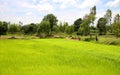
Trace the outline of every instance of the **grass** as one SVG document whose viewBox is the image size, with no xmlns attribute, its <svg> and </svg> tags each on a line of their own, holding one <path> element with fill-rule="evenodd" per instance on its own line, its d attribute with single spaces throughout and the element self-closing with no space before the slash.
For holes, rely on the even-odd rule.
<svg viewBox="0 0 120 75">
<path fill-rule="evenodd" d="M 87 41 L 84 39 L 88 39 L 87 42 L 97 43 L 100 44 L 113 45 L 120 46 L 120 37 L 118 38 L 115 37 L 110 35 L 105 35 L 101 36 L 98 36 L 98 41 L 96 41 L 95 36 L 92 36 L 92 39 L 90 39 L 90 36 L 81 36 L 81 40 L 83 41 Z"/>
<path fill-rule="evenodd" d="M 12 40 L 8 39 L 3 39 L 5 40 L 0 40 L 0 75 L 120 75 L 120 46 L 114 46 L 98 44 L 87 42 L 70 40 L 62 39 L 32 39 L 28 40 L 20 39 L 16 39 Z"/>
<path fill-rule="evenodd" d="M 106 37 L 100 37 L 99 43 L 104 44 L 112 45 L 116 45 L 120 46 L 120 38 L 116 38 L 114 37 L 110 38 Z"/>
</svg>

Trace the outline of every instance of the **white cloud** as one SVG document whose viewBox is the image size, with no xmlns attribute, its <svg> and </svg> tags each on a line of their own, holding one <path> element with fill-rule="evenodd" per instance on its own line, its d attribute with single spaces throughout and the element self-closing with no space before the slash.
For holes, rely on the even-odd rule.
<svg viewBox="0 0 120 75">
<path fill-rule="evenodd" d="M 20 5 L 21 7 L 28 8 L 34 8 L 35 6 L 34 5 L 27 2 L 17 2 L 19 6 Z"/>
<path fill-rule="evenodd" d="M 5 21 L 13 23 L 17 23 L 18 25 L 19 21 L 23 22 L 23 24 L 35 23 L 39 23 L 41 21 L 41 17 L 40 17 L 33 15 L 28 15 L 22 16 L 11 14 L 5 15 L 7 14 L 4 14 L 0 15 L 1 16 L 0 19 L 1 21 Z"/>
<path fill-rule="evenodd" d="M 8 7 L 7 9 L 8 3 L 7 2 L 2 0 L 0 3 L 0 13 L 7 11 L 8 11 Z"/>
<path fill-rule="evenodd" d="M 40 4 L 34 7 L 37 9 L 37 10 L 45 12 L 50 12 L 54 11 L 54 7 L 48 3 L 44 4 Z"/>
<path fill-rule="evenodd" d="M 26 15 L 29 15 L 27 16 L 34 14 L 31 12 L 27 12 Z"/>
<path fill-rule="evenodd" d="M 69 11 L 69 13 L 65 11 L 63 11 L 55 13 L 56 17 L 57 15 L 58 20 L 64 22 L 68 22 L 69 24 L 73 24 L 75 20 L 79 18 L 84 18 L 82 17 L 90 11 L 88 10 L 84 10 L 82 11 L 78 10 L 76 11 Z"/>
<path fill-rule="evenodd" d="M 36 2 L 38 0 L 33 0 L 31 1 Z"/>
<path fill-rule="evenodd" d="M 42 0 L 38 1 L 42 4 L 44 3 L 48 3 L 50 1 L 48 0 Z"/>
<path fill-rule="evenodd" d="M 120 0 L 115 0 L 113 1 L 109 1 L 106 5 L 110 7 L 116 7 L 120 5 Z"/>
<path fill-rule="evenodd" d="M 98 4 L 99 3 L 100 5 L 101 1 L 99 0 L 83 0 L 85 1 L 81 3 L 83 4 L 79 5 L 79 8 L 84 8 L 82 9 L 89 7 L 91 7 Z"/>
<path fill-rule="evenodd" d="M 18 2 L 18 4 L 25 8 L 30 9 L 36 9 L 37 12 L 39 10 L 41 12 L 50 12 L 54 11 L 54 9 L 53 5 L 49 4 L 51 3 L 44 2 L 37 4 L 35 4 L 29 3 L 25 1 L 26 2 Z M 46 0 L 41 0 L 44 1 Z"/>
<path fill-rule="evenodd" d="M 73 6 L 75 6 L 79 0 L 53 0 L 54 3 L 61 3 L 60 8 L 62 8 L 63 9 L 68 7 L 72 5 Z"/>
<path fill-rule="evenodd" d="M 57 3 L 61 3 L 60 8 L 64 9 L 65 8 L 70 7 L 68 6 L 73 6 L 77 8 L 83 9 L 89 7 L 91 7 L 98 4 L 99 3 L 100 5 L 101 1 L 99 0 L 53 0 L 53 2 Z"/>
<path fill-rule="evenodd" d="M 89 13 L 89 8 L 94 7 L 92 6 L 97 5 L 97 13 L 96 17 L 97 16 L 96 22 L 97 24 L 97 20 L 101 17 L 103 17 L 106 11 L 106 8 L 102 8 L 100 5 L 102 0 L 11 0 L 13 1 L 7 0 L 0 0 L 0 20 L 6 21 L 10 21 L 14 23 L 14 22 L 17 23 L 20 21 L 21 21 L 25 24 L 33 22 L 35 23 L 40 22 L 40 21 L 43 17 L 45 15 L 49 13 L 51 13 L 55 14 L 58 19 L 58 20 L 63 22 L 65 21 L 69 23 L 69 24 L 73 24 L 74 21 L 79 18 L 82 18 L 84 15 Z M 107 6 L 119 6 L 120 4 L 120 0 L 110 0 L 110 1 L 108 0 Z M 119 8 L 118 7 L 114 10 L 113 8 L 113 18 L 115 14 L 120 12 L 120 9 L 119 11 L 115 11 Z M 64 11 L 60 9 L 65 9 Z M 99 7 L 99 11 L 98 9 Z"/>
<path fill-rule="evenodd" d="M 8 5 L 8 3 L 4 1 L 2 2 L 0 2 L 0 7 L 4 7 Z"/>
</svg>

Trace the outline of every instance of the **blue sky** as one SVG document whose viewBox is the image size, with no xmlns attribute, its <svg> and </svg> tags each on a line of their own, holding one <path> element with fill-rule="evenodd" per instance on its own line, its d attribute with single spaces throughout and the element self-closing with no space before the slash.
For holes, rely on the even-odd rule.
<svg viewBox="0 0 120 75">
<path fill-rule="evenodd" d="M 68 22 L 69 24 L 73 24 L 74 20 L 76 20 L 78 18 L 83 18 L 84 15 L 89 13 L 91 6 L 92 8 L 95 4 L 97 8 L 97 13 L 96 18 L 97 16 L 96 22 L 97 20 L 97 19 L 103 16 L 104 16 L 105 13 L 107 9 L 111 9 L 112 11 L 112 17 L 116 16 L 114 15 L 120 13 L 120 0 L 0 0 L 0 20 L 3 21 L 9 21 L 13 23 L 19 23 L 19 21 L 23 22 L 24 24 L 33 23 L 31 22 L 36 23 L 40 23 L 40 22 L 45 15 L 49 13 L 53 13 L 56 17 L 57 15 L 58 20 L 64 22 Z"/>
</svg>

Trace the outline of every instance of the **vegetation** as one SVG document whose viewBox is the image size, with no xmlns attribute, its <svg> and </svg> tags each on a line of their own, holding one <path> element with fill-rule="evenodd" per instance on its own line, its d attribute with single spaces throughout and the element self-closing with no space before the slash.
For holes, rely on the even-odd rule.
<svg viewBox="0 0 120 75">
<path fill-rule="evenodd" d="M 117 14 L 114 19 L 114 23 L 112 25 L 113 32 L 118 38 L 120 35 L 120 15 L 118 14 Z"/>
<path fill-rule="evenodd" d="M 50 30 L 52 33 L 53 30 L 53 28 L 56 24 L 57 26 L 57 21 L 58 21 L 56 17 L 54 16 L 56 15 L 51 14 L 47 14 L 49 15 L 44 16 L 43 21 L 49 21 L 50 25 Z"/>
<path fill-rule="evenodd" d="M 31 35 L 36 33 L 37 31 L 37 25 L 33 23 L 30 24 L 26 25 L 25 25 L 21 27 L 21 31 L 25 34 L 31 34 Z"/>
<path fill-rule="evenodd" d="M 99 34 L 102 35 L 104 34 L 105 36 L 106 32 L 106 24 L 107 22 L 105 18 L 100 18 L 98 21 L 97 27 L 99 31 Z"/>
<path fill-rule="evenodd" d="M 39 39 L 21 40 L 11 40 L 7 39 L 5 40 L 0 40 L 0 75 L 119 75 L 120 73 L 120 51 L 120 47 L 118 46 L 110 46 L 99 44 L 95 44 L 88 42 L 82 42 L 63 39 Z M 12 45 L 11 43 L 12 41 Z"/>
<path fill-rule="evenodd" d="M 71 26 L 67 26 L 66 28 L 66 32 L 67 34 L 71 34 L 74 33 L 74 26 L 72 24 Z"/>
<path fill-rule="evenodd" d="M 0 20 L 0 36 L 3 35 L 5 35 L 7 33 L 8 27 L 8 23 L 6 22 L 1 22 Z"/>
<path fill-rule="evenodd" d="M 70 25 L 66 22 L 62 23 L 61 21 L 58 25 L 58 20 L 56 16 L 53 14 L 48 14 L 45 16 L 44 17 L 40 23 L 36 24 L 32 23 L 27 25 L 23 25 L 22 21 L 21 23 L 20 21 L 18 26 L 18 24 L 10 24 L 10 22 L 6 23 L 8 22 L 1 22 L 0 20 L 0 35 L 4 35 L 8 33 L 13 34 L 19 33 L 27 35 L 36 35 L 41 36 L 56 35 L 60 33 L 71 35 L 73 34 L 76 35 L 86 36 L 90 35 L 90 37 L 93 35 L 97 36 L 98 34 L 101 35 L 106 35 L 111 34 L 117 36 L 115 37 L 119 37 L 120 35 L 120 15 L 118 14 L 117 13 L 114 19 L 114 22 L 111 21 L 112 17 L 112 12 L 109 8 L 106 12 L 104 16 L 98 19 L 97 25 L 94 24 L 94 22 L 96 19 L 96 6 L 94 6 L 89 10 L 91 11 L 82 18 L 79 18 L 74 21 L 74 24 Z"/>
<path fill-rule="evenodd" d="M 15 24 L 11 24 L 9 27 L 8 32 L 12 34 L 14 34 L 20 31 L 20 27 L 19 26 Z"/>
<path fill-rule="evenodd" d="M 46 36 L 50 34 L 50 25 L 49 21 L 42 21 L 38 26 L 38 31 L 37 29 L 38 35 L 42 35 L 43 32 L 45 35 Z"/>
<path fill-rule="evenodd" d="M 74 22 L 74 31 L 76 31 L 77 32 L 82 22 L 82 19 L 80 18 L 78 19 Z"/>
<path fill-rule="evenodd" d="M 113 20 L 115 21 L 112 21 L 112 12 L 109 8 L 106 12 L 105 15 L 99 18 L 98 19 L 97 23 L 95 23 L 96 18 L 96 10 L 97 10 L 96 6 L 93 6 L 88 13 L 83 18 L 79 18 L 75 20 L 73 24 L 69 25 L 68 22 L 59 22 L 58 24 L 58 20 L 57 17 L 53 14 L 49 14 L 45 15 L 41 21 L 42 22 L 36 23 L 32 23 L 25 25 L 20 21 L 19 24 L 9 23 L 11 22 L 0 21 L 0 75 L 120 75 L 120 22 L 120 14 L 116 14 Z"/>
</svg>

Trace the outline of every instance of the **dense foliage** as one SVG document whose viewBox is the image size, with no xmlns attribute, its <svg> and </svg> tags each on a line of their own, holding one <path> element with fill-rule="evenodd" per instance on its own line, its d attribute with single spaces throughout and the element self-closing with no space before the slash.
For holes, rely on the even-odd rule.
<svg viewBox="0 0 120 75">
<path fill-rule="evenodd" d="M 0 20 L 0 35 L 5 35 L 8 29 L 8 23 L 6 22 L 1 22 Z"/>
</svg>

